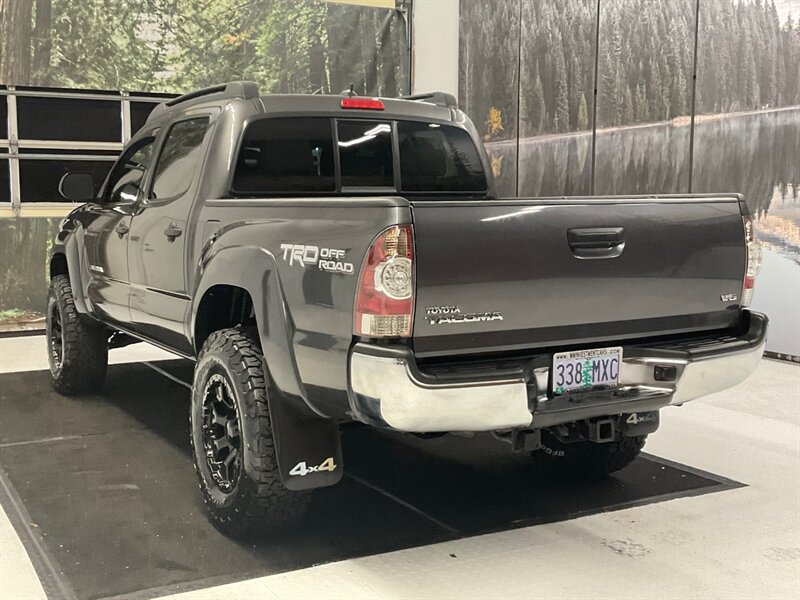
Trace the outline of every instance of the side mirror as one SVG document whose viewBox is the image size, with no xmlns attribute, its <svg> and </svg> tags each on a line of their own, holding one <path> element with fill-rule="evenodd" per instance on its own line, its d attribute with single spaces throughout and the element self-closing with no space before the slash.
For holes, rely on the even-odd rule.
<svg viewBox="0 0 800 600">
<path fill-rule="evenodd" d="M 58 189 L 61 196 L 68 200 L 75 202 L 87 202 L 93 200 L 95 196 L 93 176 L 89 173 L 83 172 L 76 172 L 74 173 L 67 173 L 61 178 Z"/>
</svg>

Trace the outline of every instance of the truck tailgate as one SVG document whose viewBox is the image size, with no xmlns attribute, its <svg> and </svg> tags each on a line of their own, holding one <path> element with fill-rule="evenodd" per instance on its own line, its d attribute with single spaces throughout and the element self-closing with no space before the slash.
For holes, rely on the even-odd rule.
<svg viewBox="0 0 800 600">
<path fill-rule="evenodd" d="M 737 196 L 690 197 L 523 199 L 483 201 L 412 201 L 416 262 L 416 299 L 413 335 L 414 352 L 420 357 L 593 343 L 730 327 L 736 324 L 746 258 L 742 217 Z"/>
</svg>

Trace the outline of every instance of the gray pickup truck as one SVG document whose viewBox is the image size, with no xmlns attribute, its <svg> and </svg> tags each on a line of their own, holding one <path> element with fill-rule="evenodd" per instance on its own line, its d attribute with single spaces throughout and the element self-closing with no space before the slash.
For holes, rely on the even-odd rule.
<svg viewBox="0 0 800 600">
<path fill-rule="evenodd" d="M 496 199 L 489 161 L 474 127 L 450 95 L 438 93 L 398 99 L 339 96 L 261 96 L 253 83 L 236 82 L 191 93 L 160 105 L 127 146 L 101 187 L 86 173 L 66 174 L 59 189 L 67 199 L 85 202 L 65 219 L 51 255 L 47 335 L 54 389 L 66 394 L 93 393 L 103 385 L 109 349 L 144 340 L 195 362 L 190 415 L 194 458 L 201 490 L 214 524 L 232 535 L 286 523 L 305 509 L 311 488 L 332 485 L 343 477 L 340 425 L 352 421 L 422 436 L 485 431 L 550 468 L 598 476 L 620 469 L 634 459 L 659 422 L 659 410 L 737 385 L 753 371 L 762 355 L 768 319 L 747 309 L 761 258 L 745 203 L 737 194 Z"/>
</svg>

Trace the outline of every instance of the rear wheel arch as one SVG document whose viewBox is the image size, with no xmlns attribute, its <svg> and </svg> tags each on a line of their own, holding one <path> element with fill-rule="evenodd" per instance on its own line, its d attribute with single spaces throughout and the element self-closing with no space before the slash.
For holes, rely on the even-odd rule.
<svg viewBox="0 0 800 600">
<path fill-rule="evenodd" d="M 231 315 L 231 305 L 222 305 L 226 301 L 249 302 L 250 311 L 249 324 L 257 327 L 260 339 L 266 316 L 263 308 L 265 289 L 264 284 L 274 267 L 274 261 L 269 253 L 262 249 L 250 246 L 235 246 L 219 247 L 220 241 L 215 242 L 215 252 L 201 261 L 196 272 L 196 276 L 189 328 L 187 333 L 191 335 L 196 356 L 200 351 L 204 342 L 213 331 L 224 328 L 235 327 L 239 323 L 235 316 L 240 316 L 242 307 L 238 306 L 240 313 Z M 220 309 L 218 314 L 214 314 L 214 308 Z"/>
<path fill-rule="evenodd" d="M 57 276 L 62 275 L 66 276 L 69 280 L 69 272 L 66 254 L 62 252 L 56 252 L 51 256 L 49 268 L 49 274 L 51 279 Z"/>
<path fill-rule="evenodd" d="M 193 326 L 193 341 L 195 352 L 199 352 L 207 338 L 215 331 L 240 326 L 257 326 L 256 310 L 251 293 L 246 288 L 231 284 L 215 284 L 206 289 L 197 304 Z"/>
<path fill-rule="evenodd" d="M 321 417 L 328 417 L 325 413 L 311 403 L 298 368 L 294 345 L 295 328 L 290 308 L 287 304 L 275 257 L 263 247 L 251 246 L 229 246 L 218 250 L 199 265 L 198 273 L 200 277 L 194 295 L 194 302 L 188 333 L 193 336 L 195 352 L 199 352 L 208 336 L 226 320 L 208 316 L 215 305 L 207 294 L 211 291 L 225 297 L 233 288 L 242 290 L 248 294 L 252 308 L 252 320 L 250 324 L 255 328 L 271 378 L 278 389 L 288 397 L 301 398 L 312 412 Z M 229 320 L 222 328 L 237 326 Z M 221 312 L 227 314 L 229 305 Z"/>
<path fill-rule="evenodd" d="M 62 275 L 67 278 L 71 286 L 76 309 L 81 314 L 92 314 L 91 306 L 86 297 L 84 285 L 91 280 L 86 261 L 83 234 L 82 229 L 71 232 L 63 241 L 58 241 L 52 251 L 49 263 L 49 273 L 51 278 Z"/>
</svg>

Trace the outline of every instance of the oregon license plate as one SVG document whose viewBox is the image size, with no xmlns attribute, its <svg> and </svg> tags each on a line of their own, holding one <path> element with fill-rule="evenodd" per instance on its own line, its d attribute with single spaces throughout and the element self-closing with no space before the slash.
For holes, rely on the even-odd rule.
<svg viewBox="0 0 800 600">
<path fill-rule="evenodd" d="M 588 391 L 599 388 L 615 387 L 618 383 L 622 356 L 622 347 L 605 348 L 556 353 L 553 358 L 552 381 L 552 389 L 555 396 L 576 391 Z"/>
</svg>

